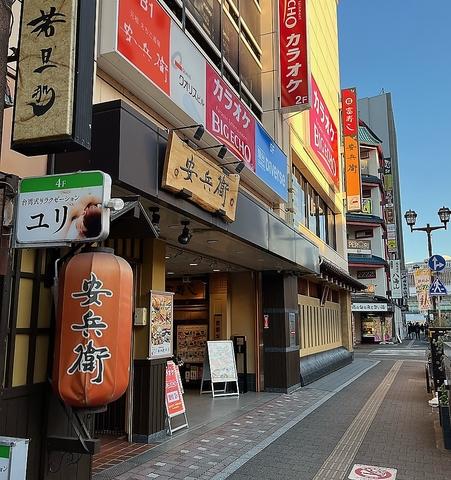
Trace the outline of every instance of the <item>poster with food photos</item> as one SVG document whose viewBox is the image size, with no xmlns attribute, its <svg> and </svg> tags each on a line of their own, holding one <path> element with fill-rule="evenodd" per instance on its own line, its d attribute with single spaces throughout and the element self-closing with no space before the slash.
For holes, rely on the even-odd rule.
<svg viewBox="0 0 451 480">
<path fill-rule="evenodd" d="M 151 291 L 150 333 L 150 350 L 149 355 L 151 359 L 171 357 L 173 353 L 173 293 L 167 292 L 161 292 Z"/>
</svg>

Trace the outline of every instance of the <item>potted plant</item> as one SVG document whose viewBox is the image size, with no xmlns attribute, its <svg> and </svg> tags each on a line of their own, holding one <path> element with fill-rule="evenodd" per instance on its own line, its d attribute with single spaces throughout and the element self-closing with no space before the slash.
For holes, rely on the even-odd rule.
<svg viewBox="0 0 451 480">
<path fill-rule="evenodd" d="M 438 390 L 440 423 L 442 428 L 444 445 L 445 449 L 451 449 L 451 425 L 450 414 L 449 397 L 447 389 L 445 384 L 442 384 Z"/>
</svg>

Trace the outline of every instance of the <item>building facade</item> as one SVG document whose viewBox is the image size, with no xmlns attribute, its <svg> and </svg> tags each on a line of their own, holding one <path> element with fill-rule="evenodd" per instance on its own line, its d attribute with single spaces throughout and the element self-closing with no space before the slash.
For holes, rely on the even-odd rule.
<svg viewBox="0 0 451 480">
<path fill-rule="evenodd" d="M 112 176 L 114 196 L 123 198 L 126 209 L 114 217 L 107 245 L 129 262 L 135 274 L 135 309 L 149 308 L 150 291 L 174 292 L 174 353 L 184 361 L 182 377 L 185 388 L 198 388 L 203 372 L 206 340 L 245 339 L 248 364 L 239 366 L 240 379 L 250 390 L 288 392 L 352 361 L 351 293 L 362 288 L 361 281 L 349 276 L 340 133 L 339 71 L 336 0 L 310 0 L 306 14 L 309 64 L 310 109 L 295 108 L 290 114 L 280 110 L 279 25 L 277 11 L 292 2 L 216 0 L 203 1 L 103 0 L 98 2 L 91 150 L 28 158 L 10 150 L 11 110 L 6 109 L 0 169 L 14 189 L 21 177 L 86 170 L 101 170 Z M 76 436 L 73 428 L 74 412 L 60 404 L 48 384 L 53 354 L 54 319 L 51 290 L 54 260 L 64 253 L 54 249 L 12 250 L 2 243 L 5 262 L 0 336 L 7 347 L 1 357 L 2 389 L 0 434 L 31 438 L 29 478 L 90 478 L 91 455 L 82 455 L 77 463 L 66 465 L 55 475 L 49 466 L 60 460 L 62 449 L 74 448 L 62 439 Z M 153 340 L 148 321 L 133 326 L 132 380 L 125 396 L 108 406 L 108 412 L 84 419 L 95 435 L 107 430 L 140 442 L 151 442 L 165 434 L 164 382 L 166 359 L 152 359 L 149 350 Z M 234 202 L 230 203 L 232 178 L 240 184 Z M 167 177 L 172 161 L 177 163 L 177 179 Z M 8 80 L 13 88 L 17 72 L 11 63 Z M 16 45 L 18 31 L 14 30 L 10 45 Z M 15 2 L 15 18 L 20 18 L 19 2 Z"/>
</svg>

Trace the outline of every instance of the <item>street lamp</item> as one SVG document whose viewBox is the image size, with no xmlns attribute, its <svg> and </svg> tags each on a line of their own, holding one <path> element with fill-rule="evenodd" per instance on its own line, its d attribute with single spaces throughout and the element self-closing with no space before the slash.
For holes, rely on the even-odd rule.
<svg viewBox="0 0 451 480">
<path fill-rule="evenodd" d="M 443 225 L 436 226 L 432 226 L 428 223 L 425 227 L 414 227 L 415 223 L 416 225 L 417 213 L 413 210 L 409 210 L 405 213 L 404 217 L 408 226 L 411 228 L 411 232 L 418 231 L 424 232 L 427 234 L 428 246 L 428 250 L 429 258 L 433 256 L 432 247 L 432 232 L 436 230 L 443 229 L 447 229 L 447 225 L 450 220 L 451 210 L 447 207 L 443 206 L 437 212 L 440 220 Z M 437 318 L 437 309 L 436 298 L 434 295 L 432 298 L 433 310 L 434 318 Z M 432 276 L 432 281 L 434 278 Z"/>
</svg>

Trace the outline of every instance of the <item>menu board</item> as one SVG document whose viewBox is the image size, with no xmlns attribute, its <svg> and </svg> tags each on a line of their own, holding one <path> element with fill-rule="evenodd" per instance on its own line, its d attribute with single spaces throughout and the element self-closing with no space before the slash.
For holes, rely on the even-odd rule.
<svg viewBox="0 0 451 480">
<path fill-rule="evenodd" d="M 207 344 L 210 373 L 211 383 L 233 382 L 237 381 L 237 372 L 234 351 L 233 342 L 229 340 L 224 340 L 220 341 L 208 341 Z"/>
<path fill-rule="evenodd" d="M 151 291 L 151 303 L 150 326 L 150 350 L 149 354 L 150 358 L 163 358 L 172 356 L 173 334 L 173 293 L 167 292 L 159 292 Z"/>
<path fill-rule="evenodd" d="M 179 325 L 177 328 L 177 355 L 186 363 L 203 363 L 205 355 L 205 348 L 207 340 L 208 330 L 208 325 Z"/>
</svg>

